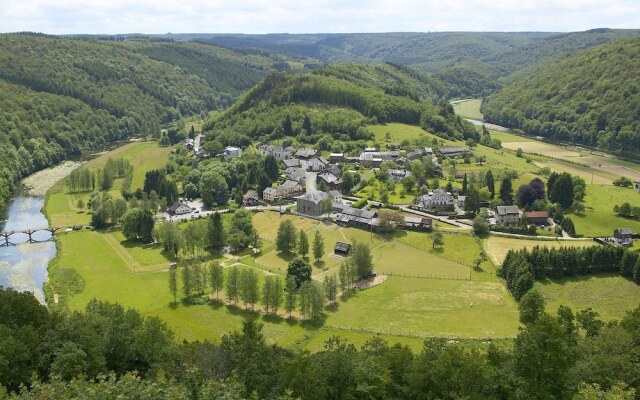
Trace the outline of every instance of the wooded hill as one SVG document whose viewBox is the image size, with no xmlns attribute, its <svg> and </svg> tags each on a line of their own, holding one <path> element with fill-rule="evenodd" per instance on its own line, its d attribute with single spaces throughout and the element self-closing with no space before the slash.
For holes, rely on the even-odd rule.
<svg viewBox="0 0 640 400">
<path fill-rule="evenodd" d="M 584 144 L 614 151 L 626 152 L 637 156 L 640 146 L 640 74 L 640 35 L 622 39 L 581 52 L 561 62 L 549 66 L 541 72 L 527 79 L 513 83 L 487 98 L 481 107 L 486 120 L 513 128 L 519 128 L 532 134 Z"/>
<path fill-rule="evenodd" d="M 443 96 L 438 93 L 446 89 L 422 80 L 401 67 L 391 65 L 371 66 L 348 64 L 338 64 L 304 74 L 291 74 L 277 73 L 271 74 L 241 98 L 219 118 L 209 122 L 205 127 L 224 144 L 246 145 L 253 139 L 264 141 L 279 139 L 285 136 L 296 137 L 301 143 L 316 143 L 323 135 L 329 140 L 338 139 L 345 141 L 371 138 L 362 126 L 373 123 L 400 122 L 411 124 L 420 124 L 430 131 L 445 137 L 461 138 L 477 131 L 471 124 L 455 116 L 447 103 L 437 103 Z M 305 118 L 310 121 L 305 127 Z"/>
<path fill-rule="evenodd" d="M 30 173 L 54 164 L 70 156 L 136 135 L 159 134 L 161 124 L 183 117 L 229 106 L 241 92 L 254 85 L 271 70 L 291 70 L 302 66 L 284 56 L 262 51 L 237 51 L 196 43 L 170 43 L 146 40 L 110 41 L 83 40 L 32 34 L 0 34 L 0 143 L 0 163 L 17 167 L 0 170 L 0 213 L 4 208 L 16 182 Z"/>
</svg>

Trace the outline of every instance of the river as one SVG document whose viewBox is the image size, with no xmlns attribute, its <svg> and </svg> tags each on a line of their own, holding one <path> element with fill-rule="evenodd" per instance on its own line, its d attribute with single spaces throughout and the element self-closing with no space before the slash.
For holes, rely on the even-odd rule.
<svg viewBox="0 0 640 400">
<path fill-rule="evenodd" d="M 34 293 L 36 297 L 41 303 L 46 304 L 43 287 L 47 279 L 47 269 L 49 261 L 56 256 L 56 247 L 54 241 L 49 241 L 38 243 L 23 243 L 27 241 L 27 235 L 13 235 L 9 240 L 13 243 L 22 243 L 14 245 L 0 247 L 0 286 L 10 287 L 18 291 L 29 291 Z M 12 202 L 7 213 L 7 219 L 4 224 L 2 231 L 8 232 L 44 228 L 48 228 L 48 222 L 41 210 L 44 204 L 44 198 L 27 196 L 20 194 Z M 39 240 L 45 240 L 51 237 L 47 231 L 42 231 L 34 234 L 32 239 Z"/>
</svg>

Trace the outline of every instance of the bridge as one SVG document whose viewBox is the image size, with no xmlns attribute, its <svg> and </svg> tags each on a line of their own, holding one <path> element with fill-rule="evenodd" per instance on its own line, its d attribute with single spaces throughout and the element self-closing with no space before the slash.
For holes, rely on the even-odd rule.
<svg viewBox="0 0 640 400">
<path fill-rule="evenodd" d="M 58 230 L 63 230 L 70 229 L 79 230 L 84 228 L 84 225 L 73 225 L 75 226 L 63 227 L 50 227 L 34 229 L 30 229 L 6 232 L 0 232 L 0 247 L 5 246 L 10 246 L 29 243 L 39 243 L 51 241 Z M 44 233 L 48 231 L 48 235 Z"/>
</svg>

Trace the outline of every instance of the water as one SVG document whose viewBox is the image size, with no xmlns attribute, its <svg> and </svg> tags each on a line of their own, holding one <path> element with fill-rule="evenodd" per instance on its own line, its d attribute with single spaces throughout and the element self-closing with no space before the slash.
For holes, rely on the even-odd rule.
<svg viewBox="0 0 640 400">
<path fill-rule="evenodd" d="M 481 126 L 485 123 L 482 121 L 473 119 L 465 118 L 468 121 L 477 126 Z"/>
<path fill-rule="evenodd" d="M 0 286 L 11 287 L 18 291 L 31 291 L 41 303 L 45 304 L 45 298 L 43 290 L 43 286 L 47 279 L 47 269 L 49 261 L 55 257 L 56 247 L 53 241 L 38 243 L 24 243 L 29 238 L 25 235 L 14 235 L 9 238 L 12 243 L 23 243 L 12 246 L 7 246 L 0 247 Z M 7 212 L 7 219 L 2 230 L 6 232 L 48 228 L 48 222 L 41 210 L 44 204 L 44 197 L 30 197 L 19 195 L 13 201 Z M 33 240 L 45 240 L 51 237 L 47 231 L 40 231 L 32 235 Z M 0 242 L 4 243 L 4 238 L 0 238 Z"/>
</svg>

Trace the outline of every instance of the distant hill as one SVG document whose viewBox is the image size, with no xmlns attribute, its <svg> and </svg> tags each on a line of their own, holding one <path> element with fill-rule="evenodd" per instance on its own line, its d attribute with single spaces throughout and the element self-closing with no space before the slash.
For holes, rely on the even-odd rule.
<svg viewBox="0 0 640 400">
<path fill-rule="evenodd" d="M 437 103 L 438 95 L 428 84 L 417 79 L 401 69 L 392 65 L 370 66 L 347 64 L 338 64 L 317 70 L 312 73 L 298 74 L 275 73 L 271 74 L 241 98 L 218 118 L 207 123 L 206 130 L 210 132 L 224 144 L 247 145 L 253 140 L 267 141 L 281 139 L 288 136 L 296 139 L 301 143 L 318 144 L 322 147 L 349 145 L 349 141 L 370 139 L 364 125 L 374 123 L 397 122 L 419 125 L 443 137 L 467 138 L 477 135 L 476 129 L 469 123 L 454 115 L 452 108 L 446 103 Z"/>
<path fill-rule="evenodd" d="M 303 63 L 282 55 L 259 50 L 232 50 L 210 45 L 191 43 L 173 43 L 146 39 L 115 40 L 73 39 L 34 34 L 2 34 L 0 38 L 0 140 L 0 165 L 16 167 L 0 169 L 0 213 L 4 207 L 17 181 L 28 174 L 56 163 L 72 155 L 136 135 L 159 134 L 161 125 L 187 116 L 227 107 L 245 90 L 253 86 L 271 71 L 302 69 Z"/>
<path fill-rule="evenodd" d="M 640 66 L 640 35 L 621 39 L 577 53 L 563 61 L 545 66 L 543 70 L 527 79 L 512 83 L 487 98 L 482 107 L 485 120 L 539 135 L 594 146 L 613 151 L 628 152 L 636 157 L 640 148 Z"/>
</svg>

